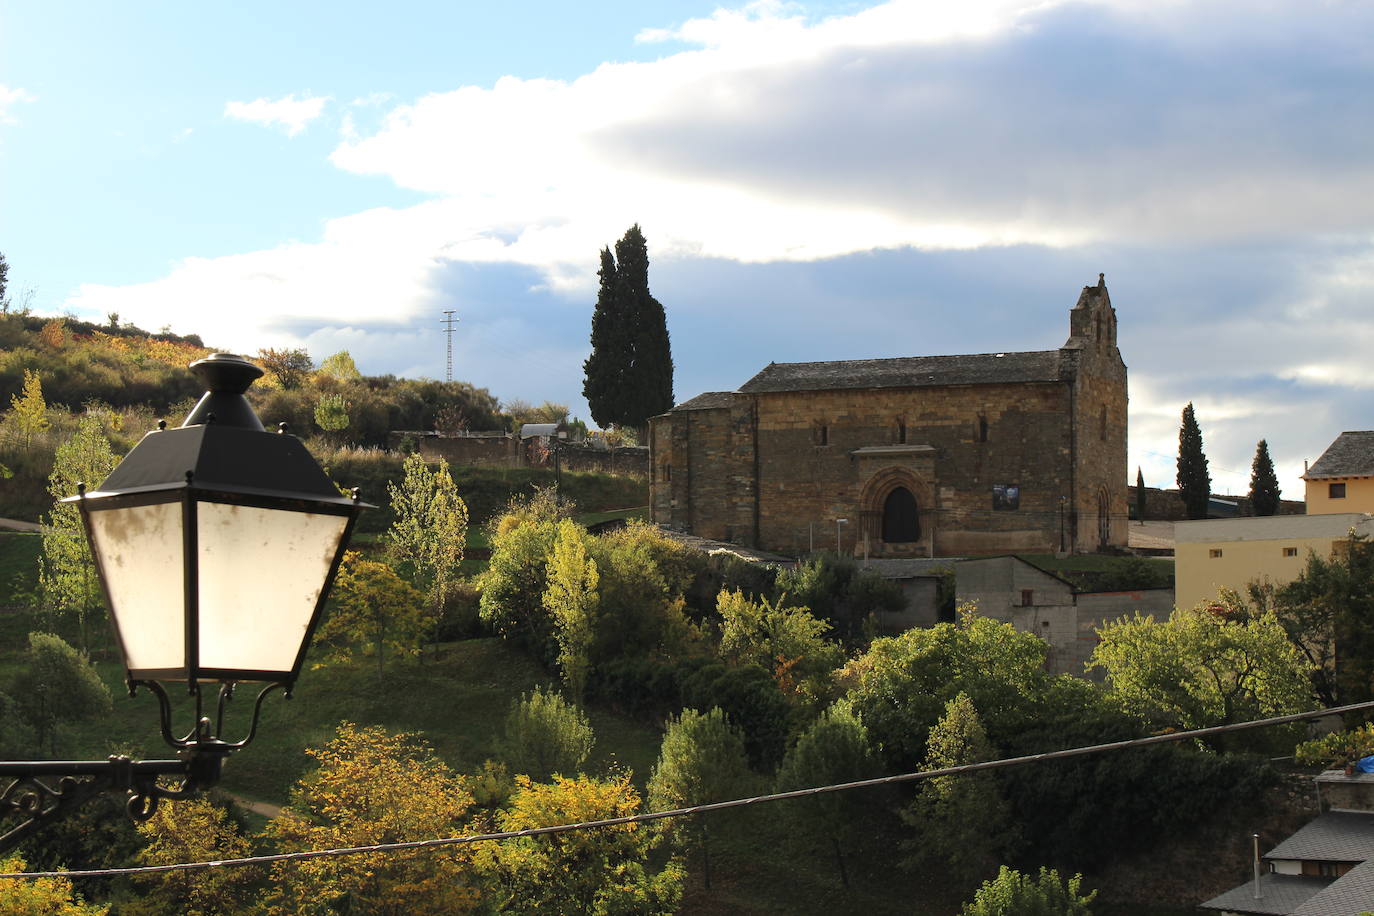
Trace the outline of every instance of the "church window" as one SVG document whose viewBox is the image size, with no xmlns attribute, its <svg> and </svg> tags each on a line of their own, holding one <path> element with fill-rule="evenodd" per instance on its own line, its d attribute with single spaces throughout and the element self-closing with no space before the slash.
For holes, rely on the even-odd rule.
<svg viewBox="0 0 1374 916">
<path fill-rule="evenodd" d="M 899 419 L 896 424 L 895 434 L 896 436 L 896 442 L 899 444 L 907 444 L 907 428 L 904 420 Z"/>
<path fill-rule="evenodd" d="M 829 444 L 828 425 L 819 421 L 814 426 L 814 440 L 816 445 L 821 446 L 825 446 Z"/>
<path fill-rule="evenodd" d="M 1095 320 L 1095 337 L 1100 340 L 1102 337 L 1102 316 L 1098 314 Z"/>
<path fill-rule="evenodd" d="M 977 441 L 984 442 L 988 442 L 988 430 L 989 426 L 988 421 L 985 415 L 979 414 L 978 419 L 977 430 L 978 428 Z"/>
<path fill-rule="evenodd" d="M 664 465 L 664 478 L 666 482 L 671 482 L 672 478 L 672 469 L 671 465 Z"/>
<path fill-rule="evenodd" d="M 887 543 L 908 543 L 918 541 L 920 537 L 919 515 L 916 500 L 912 493 L 904 487 L 896 487 L 886 498 L 883 505 L 882 526 L 882 540 Z"/>
</svg>

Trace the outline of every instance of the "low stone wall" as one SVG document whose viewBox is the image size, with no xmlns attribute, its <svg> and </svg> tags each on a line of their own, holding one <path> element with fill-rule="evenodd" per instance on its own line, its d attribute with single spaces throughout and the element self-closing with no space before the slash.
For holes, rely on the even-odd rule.
<svg viewBox="0 0 1374 916">
<path fill-rule="evenodd" d="M 554 455 L 546 440 L 535 438 L 521 440 L 511 434 L 495 433 L 478 433 L 460 436 L 442 436 L 432 432 L 394 431 L 389 435 L 389 447 L 396 449 L 412 442 L 425 459 L 443 459 L 456 466 L 484 466 L 554 468 Z M 647 447 L 629 447 L 602 449 L 561 442 L 557 447 L 559 462 L 563 470 L 624 476 L 647 477 L 649 472 L 649 456 Z"/>
</svg>

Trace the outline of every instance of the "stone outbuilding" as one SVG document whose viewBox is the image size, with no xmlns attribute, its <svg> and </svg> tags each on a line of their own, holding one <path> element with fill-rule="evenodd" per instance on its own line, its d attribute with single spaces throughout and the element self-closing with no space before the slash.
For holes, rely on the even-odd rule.
<svg viewBox="0 0 1374 916">
<path fill-rule="evenodd" d="M 771 363 L 736 391 L 704 393 L 650 420 L 651 518 L 667 528 L 792 555 L 835 545 L 844 552 L 877 557 L 957 556 L 1031 552 L 1088 552 L 1127 544 L 1127 371 L 1117 346 L 1117 317 L 1100 274 L 1098 285 L 1085 287 L 1070 314 L 1070 336 L 1058 350 L 799 363 Z"/>
</svg>

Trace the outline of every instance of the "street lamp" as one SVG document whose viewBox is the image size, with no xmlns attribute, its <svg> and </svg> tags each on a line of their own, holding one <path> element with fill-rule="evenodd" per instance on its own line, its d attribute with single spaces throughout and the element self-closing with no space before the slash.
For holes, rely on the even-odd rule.
<svg viewBox="0 0 1374 916">
<path fill-rule="evenodd" d="M 127 792 L 129 814 L 136 819 L 151 817 L 159 798 L 184 798 L 217 784 L 224 758 L 254 739 L 264 698 L 278 688 L 290 695 L 358 515 L 368 505 L 340 491 L 295 436 L 267 432 L 243 395 L 263 370 L 237 356 L 217 353 L 190 366 L 207 390 L 180 428 L 150 431 L 98 488 L 65 499 L 80 510 L 125 668 L 130 697 L 144 687 L 159 700 L 161 737 L 178 752 L 176 760 L 30 761 L 0 763 L 1 813 L 26 819 L 0 838 L 0 852 L 10 849 L 45 822 L 105 791 Z M 246 735 L 233 743 L 223 739 L 225 708 L 239 683 L 262 683 Z M 173 731 L 171 702 L 163 682 L 183 682 L 196 707 L 193 726 L 180 738 Z M 206 715 L 206 693 L 217 689 L 215 720 Z M 158 785 L 158 776 L 181 776 L 178 789 Z"/>
</svg>

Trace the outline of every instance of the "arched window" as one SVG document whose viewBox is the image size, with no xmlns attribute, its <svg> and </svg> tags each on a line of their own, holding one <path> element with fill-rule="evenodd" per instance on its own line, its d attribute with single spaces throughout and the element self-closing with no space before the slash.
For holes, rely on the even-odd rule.
<svg viewBox="0 0 1374 916">
<path fill-rule="evenodd" d="M 918 541 L 920 537 L 920 529 L 918 509 L 915 497 L 907 488 L 898 486 L 886 498 L 883 505 L 882 526 L 882 540 L 887 543 L 906 543 Z"/>
<path fill-rule="evenodd" d="M 988 437 L 989 425 L 986 415 L 981 414 L 978 416 L 977 429 L 977 442 L 988 442 Z"/>
</svg>

